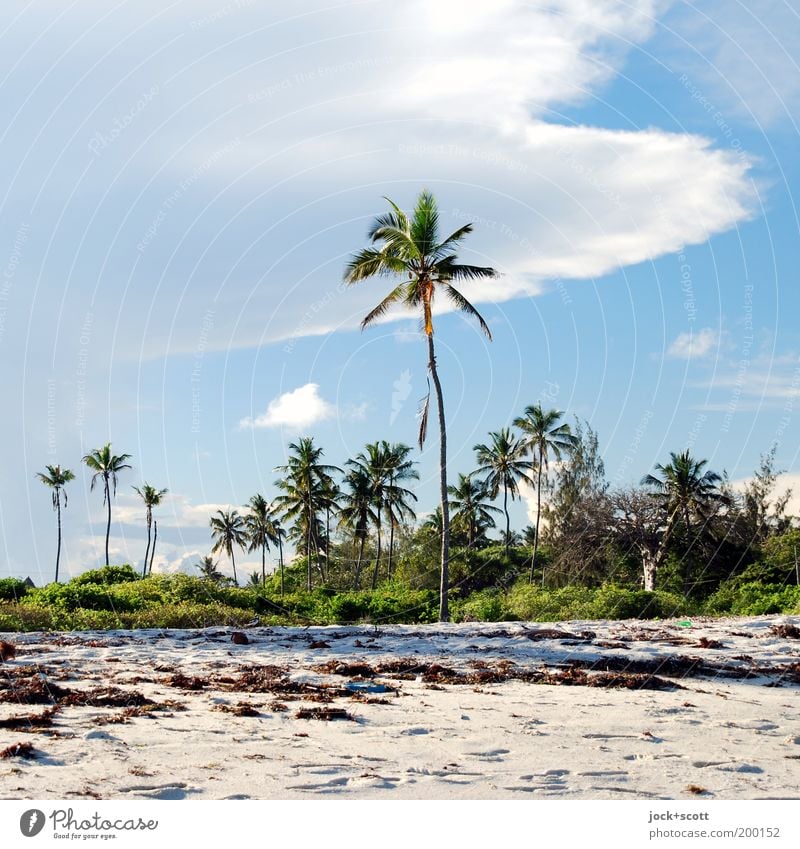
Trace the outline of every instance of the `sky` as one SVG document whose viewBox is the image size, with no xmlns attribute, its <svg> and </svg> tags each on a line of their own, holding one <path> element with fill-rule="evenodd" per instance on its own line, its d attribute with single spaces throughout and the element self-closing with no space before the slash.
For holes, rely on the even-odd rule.
<svg viewBox="0 0 800 849">
<path fill-rule="evenodd" d="M 80 457 L 108 441 L 134 465 L 120 476 L 111 537 L 111 561 L 141 564 L 145 548 L 144 509 L 131 487 L 145 481 L 170 491 L 160 511 L 156 571 L 187 570 L 210 550 L 208 518 L 219 507 L 242 505 L 257 491 L 270 498 L 290 441 L 311 434 L 336 466 L 377 438 L 415 444 L 419 401 L 427 391 L 425 346 L 415 319 L 399 311 L 362 333 L 359 320 L 389 291 L 386 279 L 344 287 L 342 270 L 389 197 L 408 209 L 424 187 L 438 197 L 443 232 L 474 222 L 462 260 L 497 268 L 502 277 L 463 287 L 493 329 L 490 343 L 466 317 L 441 309 L 434 322 L 449 426 L 449 476 L 474 469 L 473 446 L 538 402 L 588 421 L 598 434 L 610 483 L 626 486 L 686 447 L 735 481 L 745 480 L 774 443 L 785 483 L 800 488 L 800 383 L 798 173 L 800 14 L 796 0 L 637 0 L 476 1 L 298 0 L 290 6 L 249 0 L 6 0 L 0 30 L 0 267 L 0 374 L 5 402 L 0 422 L 0 574 L 51 581 L 55 555 L 55 520 L 48 493 L 35 474 L 55 462 L 75 470 L 64 518 L 63 577 L 103 563 L 104 508 Z M 420 514 L 436 506 L 437 443 L 431 437 L 418 460 Z M 512 524 L 523 527 L 530 504 L 515 503 Z M 241 571 L 255 569 L 259 557 L 248 555 Z"/>
</svg>

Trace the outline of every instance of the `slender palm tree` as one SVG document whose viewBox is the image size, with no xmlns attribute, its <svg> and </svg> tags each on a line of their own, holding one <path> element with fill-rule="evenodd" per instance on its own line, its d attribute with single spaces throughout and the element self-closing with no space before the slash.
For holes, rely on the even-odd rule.
<svg viewBox="0 0 800 849">
<path fill-rule="evenodd" d="M 62 497 L 64 509 L 67 507 L 68 501 L 65 485 L 74 479 L 74 473 L 68 469 L 63 469 L 58 465 L 46 465 L 45 472 L 37 474 L 37 478 L 51 489 L 53 509 L 57 512 L 57 526 L 58 530 L 55 575 L 54 582 L 58 582 L 61 547 L 62 541 L 62 526 L 61 519 Z"/>
<path fill-rule="evenodd" d="M 105 563 L 109 566 L 109 543 L 111 520 L 111 497 L 116 495 L 117 477 L 120 472 L 132 467 L 125 462 L 132 457 L 128 454 L 114 455 L 111 448 L 111 443 L 107 443 L 101 448 L 95 449 L 84 456 L 82 460 L 93 474 L 91 480 L 90 490 L 93 490 L 98 480 L 103 481 L 104 504 L 107 508 L 107 524 L 105 540 Z"/>
<path fill-rule="evenodd" d="M 531 479 L 535 474 L 536 484 L 537 502 L 534 540 L 529 583 L 533 583 L 538 552 L 543 474 L 548 471 L 549 459 L 560 460 L 563 454 L 572 450 L 577 442 L 567 423 L 558 424 L 564 413 L 553 409 L 546 411 L 538 404 L 525 408 L 524 415 L 515 419 L 513 425 L 522 431 L 522 441 L 525 451 L 531 454 Z M 543 568 L 542 573 L 542 586 L 545 577 Z"/>
<path fill-rule="evenodd" d="M 358 553 L 354 569 L 353 586 L 357 591 L 360 587 L 360 580 L 365 546 L 369 533 L 369 524 L 377 522 L 373 506 L 372 482 L 368 473 L 360 467 L 349 468 L 344 477 L 344 488 L 341 498 L 340 524 L 353 534 L 354 546 L 358 546 Z"/>
<path fill-rule="evenodd" d="M 307 573 L 307 588 L 310 592 L 312 585 L 311 569 L 312 550 L 316 552 L 317 565 L 324 577 L 319 555 L 323 531 L 320 520 L 320 514 L 325 508 L 326 500 L 333 485 L 333 474 L 342 471 L 334 466 L 322 464 L 323 449 L 315 445 L 312 437 L 303 437 L 289 445 L 290 452 L 286 464 L 275 468 L 284 475 L 275 485 L 283 492 L 273 501 L 283 521 L 292 521 L 294 534 L 297 539 L 304 538 L 306 545 Z"/>
<path fill-rule="evenodd" d="M 248 542 L 248 551 L 252 552 L 257 550 L 261 551 L 262 564 L 261 575 L 261 583 L 266 584 L 266 552 L 269 548 L 270 543 L 278 543 L 277 531 L 270 514 L 270 506 L 262 495 L 257 494 L 252 496 L 247 506 L 248 512 L 244 518 Z"/>
<path fill-rule="evenodd" d="M 439 424 L 439 461 L 440 499 L 442 514 L 440 591 L 440 621 L 448 621 L 449 549 L 450 540 L 447 483 L 447 435 L 442 388 L 438 372 L 434 343 L 433 306 L 436 293 L 443 295 L 455 308 L 476 318 L 482 330 L 490 340 L 491 333 L 484 319 L 470 302 L 452 283 L 497 277 L 497 272 L 492 268 L 459 263 L 455 250 L 460 243 L 473 229 L 472 224 L 465 224 L 444 239 L 440 239 L 438 207 L 434 196 L 426 190 L 420 193 L 411 217 L 389 199 L 390 211 L 375 218 L 368 232 L 372 246 L 363 249 L 353 256 L 345 270 L 345 282 L 354 284 L 376 276 L 396 276 L 402 279 L 362 321 L 362 329 L 379 319 L 395 304 L 401 304 L 420 312 L 428 350 L 428 367 L 435 391 Z M 430 391 L 422 409 L 419 437 L 420 448 L 426 437 L 430 396 Z"/>
<path fill-rule="evenodd" d="M 462 529 L 466 536 L 468 548 L 472 548 L 480 537 L 487 529 L 495 526 L 494 514 L 501 514 L 500 510 L 489 503 L 490 495 L 486 486 L 471 475 L 460 474 L 456 485 L 448 487 L 450 497 L 449 506 L 452 511 L 453 525 Z"/>
<path fill-rule="evenodd" d="M 730 499 L 720 490 L 721 476 L 706 468 L 708 460 L 694 460 L 688 449 L 680 454 L 670 452 L 670 460 L 666 465 L 658 464 L 654 468 L 662 477 L 648 474 L 640 482 L 655 491 L 666 513 L 665 529 L 662 538 L 662 549 L 677 523 L 681 518 L 684 523 L 687 542 L 684 564 L 684 592 L 688 594 L 691 580 L 692 517 L 706 522 L 713 507 L 728 503 Z"/>
<path fill-rule="evenodd" d="M 147 543 L 142 576 L 145 577 L 148 573 L 152 571 L 152 558 L 150 558 L 151 542 L 151 529 L 153 521 L 153 508 L 159 506 L 164 496 L 169 491 L 166 489 L 159 490 L 145 482 L 141 488 L 134 486 L 133 489 L 142 499 L 145 505 L 146 509 Z M 153 556 L 155 549 L 155 545 L 153 545 Z"/>
<path fill-rule="evenodd" d="M 506 521 L 504 541 L 505 545 L 505 556 L 508 557 L 511 540 L 510 519 L 508 508 L 508 498 L 515 500 L 519 495 L 519 483 L 523 480 L 529 480 L 523 458 L 525 450 L 522 440 L 514 436 L 509 428 L 504 428 L 499 431 L 489 432 L 490 444 L 476 444 L 473 449 L 476 453 L 478 467 L 475 473 L 482 479 L 491 498 L 497 498 L 501 489 L 503 493 L 503 509 Z"/>
<path fill-rule="evenodd" d="M 244 551 L 248 543 L 245 523 L 243 518 L 236 509 L 225 511 L 220 509 L 210 520 L 210 525 L 214 542 L 211 553 L 216 553 L 220 551 L 225 551 L 231 560 L 233 573 L 234 583 L 238 585 L 234 552 L 234 547 L 239 547 Z"/>
</svg>

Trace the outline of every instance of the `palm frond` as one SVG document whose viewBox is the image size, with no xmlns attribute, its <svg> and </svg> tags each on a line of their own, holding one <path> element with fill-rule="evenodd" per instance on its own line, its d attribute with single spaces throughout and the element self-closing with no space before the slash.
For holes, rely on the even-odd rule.
<svg viewBox="0 0 800 849">
<path fill-rule="evenodd" d="M 408 285 L 406 282 L 400 284 L 391 292 L 374 308 L 365 317 L 361 323 L 362 330 L 384 315 L 392 305 L 405 299 L 407 293 Z"/>
<path fill-rule="evenodd" d="M 459 310 L 476 318 L 482 331 L 483 331 L 490 341 L 492 340 L 492 335 L 488 325 L 476 308 L 472 305 L 466 297 L 451 285 L 448 283 L 442 283 L 446 293 L 452 302 L 457 306 Z"/>
</svg>

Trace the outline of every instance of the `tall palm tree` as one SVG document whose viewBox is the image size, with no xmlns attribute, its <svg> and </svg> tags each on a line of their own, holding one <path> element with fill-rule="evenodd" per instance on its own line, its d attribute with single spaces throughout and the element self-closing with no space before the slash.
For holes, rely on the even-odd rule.
<svg viewBox="0 0 800 849">
<path fill-rule="evenodd" d="M 145 505 L 146 509 L 147 543 L 142 576 L 145 577 L 148 573 L 152 571 L 152 558 L 150 557 L 151 541 L 151 528 L 153 521 L 153 508 L 160 505 L 163 496 L 167 494 L 168 490 L 164 489 L 159 490 L 145 482 L 141 488 L 134 486 L 133 489 L 142 499 Z M 155 545 L 153 545 L 153 557 L 155 550 Z"/>
<path fill-rule="evenodd" d="M 244 518 L 248 542 L 248 550 L 251 552 L 261 550 L 262 563 L 261 578 L 262 585 L 266 583 L 266 552 L 269 548 L 270 543 L 278 543 L 277 531 L 270 514 L 270 506 L 262 495 L 257 494 L 252 496 L 247 506 L 248 512 Z"/>
<path fill-rule="evenodd" d="M 354 570 L 353 585 L 357 591 L 360 587 L 360 580 L 365 546 L 369 533 L 369 524 L 377 521 L 373 507 L 373 499 L 372 482 L 369 475 L 362 467 L 349 468 L 344 477 L 344 488 L 341 497 L 340 524 L 353 533 L 354 542 L 358 547 L 358 554 Z"/>
<path fill-rule="evenodd" d="M 653 489 L 661 502 L 666 514 L 666 522 L 662 542 L 662 548 L 671 535 L 678 520 L 683 519 L 687 540 L 684 571 L 684 592 L 688 593 L 691 581 L 692 515 L 705 522 L 712 507 L 728 503 L 730 499 L 718 488 L 723 479 L 716 472 L 706 469 L 707 460 L 695 460 L 688 449 L 680 454 L 670 452 L 670 460 L 666 465 L 658 464 L 654 468 L 662 477 L 649 474 L 642 479 L 642 484 Z"/>
<path fill-rule="evenodd" d="M 398 485 L 400 482 L 419 479 L 419 474 L 414 467 L 414 462 L 408 458 L 412 450 L 410 446 L 400 443 L 388 444 L 386 455 L 386 465 L 388 476 L 388 481 L 385 490 L 385 510 L 390 529 L 388 559 L 388 577 L 392 578 L 393 570 L 394 538 L 396 529 L 401 521 L 413 522 L 416 518 L 416 514 L 409 504 L 409 500 L 417 501 L 417 497 L 409 490 Z"/>
<path fill-rule="evenodd" d="M 395 304 L 402 304 L 420 312 L 428 349 L 428 367 L 435 391 L 439 424 L 439 461 L 440 499 L 442 514 L 440 592 L 440 621 L 448 621 L 449 547 L 450 540 L 447 483 L 447 435 L 443 394 L 437 366 L 434 343 L 433 306 L 436 293 L 443 295 L 455 308 L 476 318 L 482 331 L 491 339 L 489 327 L 475 308 L 452 283 L 477 279 L 496 278 L 497 272 L 492 268 L 459 263 L 454 249 L 473 229 L 472 224 L 465 224 L 444 239 L 439 236 L 439 215 L 436 199 L 426 190 L 420 193 L 410 217 L 397 204 L 387 198 L 392 210 L 375 218 L 368 232 L 373 247 L 364 248 L 352 257 L 345 271 L 345 281 L 352 284 L 377 276 L 398 276 L 402 281 L 362 320 L 362 329 L 379 319 Z M 419 438 L 421 447 L 426 437 L 430 396 L 430 391 L 422 410 Z"/>
<path fill-rule="evenodd" d="M 61 510 L 63 496 L 63 507 L 67 507 L 68 500 L 65 485 L 74 479 L 74 473 L 68 469 L 63 469 L 58 465 L 46 465 L 45 472 L 37 474 L 38 479 L 44 484 L 51 488 L 53 509 L 57 512 L 57 526 L 58 530 L 55 575 L 54 581 L 58 583 L 60 556 L 62 537 Z"/>
<path fill-rule="evenodd" d="M 93 473 L 90 487 L 92 491 L 99 479 L 103 481 L 104 504 L 107 508 L 107 526 L 105 540 L 105 563 L 109 566 L 109 543 L 111 520 L 111 497 L 116 495 L 117 476 L 121 471 L 132 468 L 126 461 L 131 458 L 130 454 L 113 455 L 110 443 L 106 443 L 102 448 L 95 449 L 84 456 L 82 460 Z"/>
<path fill-rule="evenodd" d="M 536 477 L 537 504 L 533 548 L 529 583 L 533 583 L 535 567 L 538 553 L 543 473 L 547 473 L 550 456 L 557 461 L 561 459 L 563 453 L 571 451 L 576 444 L 576 440 L 567 423 L 558 424 L 564 413 L 554 409 L 544 411 L 540 404 L 526 407 L 523 416 L 515 419 L 513 425 L 522 431 L 522 441 L 525 451 L 531 454 L 531 478 Z M 544 568 L 542 574 L 542 585 L 544 586 Z"/>
<path fill-rule="evenodd" d="M 487 529 L 495 526 L 494 514 L 501 514 L 500 510 L 489 503 L 490 496 L 485 484 L 469 475 L 460 474 L 456 485 L 447 488 L 451 497 L 449 503 L 453 517 L 453 525 L 463 529 L 467 539 L 467 544 L 469 548 L 473 547 L 479 538 Z"/>
<path fill-rule="evenodd" d="M 519 495 L 519 483 L 523 480 L 528 480 L 523 456 L 525 451 L 524 443 L 512 434 L 509 428 L 504 428 L 499 431 L 489 432 L 490 444 L 476 444 L 473 449 L 476 453 L 478 467 L 475 473 L 482 479 L 491 498 L 497 498 L 501 489 L 503 493 L 503 509 L 506 521 L 505 536 L 505 554 L 508 558 L 511 539 L 510 520 L 508 509 L 508 498 L 515 500 Z"/>
<path fill-rule="evenodd" d="M 234 583 L 238 585 L 234 552 L 234 547 L 237 546 L 244 551 L 247 545 L 247 534 L 244 519 L 235 509 L 226 511 L 220 509 L 210 520 L 210 525 L 214 542 L 211 553 L 216 553 L 220 551 L 225 551 L 231 560 L 233 573 Z"/>
<path fill-rule="evenodd" d="M 334 466 L 323 464 L 321 460 L 324 450 L 315 445 L 312 437 L 304 437 L 289 445 L 290 452 L 286 464 L 275 468 L 284 475 L 275 485 L 283 492 L 273 502 L 284 521 L 293 521 L 293 528 L 296 538 L 305 538 L 307 566 L 307 590 L 312 588 L 311 565 L 312 548 L 316 553 L 318 569 L 322 570 L 319 560 L 320 540 L 324 534 L 319 518 L 333 485 L 333 474 L 342 470 Z"/>
</svg>

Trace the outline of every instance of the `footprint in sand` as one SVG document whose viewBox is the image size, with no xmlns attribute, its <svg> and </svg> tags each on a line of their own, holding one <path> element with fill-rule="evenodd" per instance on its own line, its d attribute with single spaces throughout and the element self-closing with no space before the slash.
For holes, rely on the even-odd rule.
<svg viewBox="0 0 800 849">
<path fill-rule="evenodd" d="M 313 784 L 291 785 L 288 786 L 289 789 L 323 792 L 335 792 L 343 788 L 348 784 L 350 779 L 346 777 L 339 777 L 326 782 Z"/>
<path fill-rule="evenodd" d="M 510 750 L 501 748 L 499 749 L 494 749 L 481 752 L 467 752 L 466 754 L 477 759 L 489 762 L 500 762 L 503 760 L 502 755 L 510 754 Z"/>
</svg>

